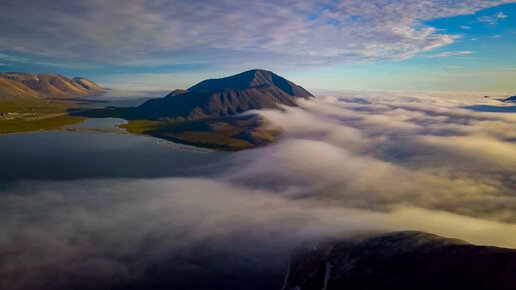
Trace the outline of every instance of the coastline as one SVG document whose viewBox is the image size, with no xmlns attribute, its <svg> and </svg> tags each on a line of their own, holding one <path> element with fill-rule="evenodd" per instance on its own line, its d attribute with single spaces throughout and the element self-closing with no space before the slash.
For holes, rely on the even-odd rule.
<svg viewBox="0 0 516 290">
<path fill-rule="evenodd" d="M 208 153 L 217 152 L 221 150 L 213 150 L 208 148 L 179 143 L 168 140 L 150 135 L 144 134 L 138 134 L 120 130 L 110 129 L 86 128 L 71 128 L 45 129 L 43 129 L 32 131 L 15 132 L 9 133 L 0 133 L 0 138 L 4 135 L 15 135 L 28 134 L 49 132 L 56 131 L 71 132 L 94 133 L 112 133 L 116 134 L 125 135 L 137 136 L 156 139 L 159 140 L 154 143 L 156 146 L 169 147 L 174 149 L 186 151 L 190 152 L 203 153 Z"/>
</svg>

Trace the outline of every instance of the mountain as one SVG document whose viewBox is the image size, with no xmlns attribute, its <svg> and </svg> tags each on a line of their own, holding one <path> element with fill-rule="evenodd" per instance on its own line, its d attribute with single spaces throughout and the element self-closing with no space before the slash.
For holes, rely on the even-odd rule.
<svg viewBox="0 0 516 290">
<path fill-rule="evenodd" d="M 506 102 L 516 102 L 516 95 L 514 96 L 512 96 L 507 98 L 501 101 Z"/>
<path fill-rule="evenodd" d="M 183 118 L 187 120 L 194 120 L 232 115 L 255 109 L 277 108 L 279 104 L 289 106 L 297 106 L 296 98 L 308 99 L 314 96 L 303 88 L 269 71 L 254 69 L 233 76 L 217 79 L 211 79 L 203 81 L 185 90 L 175 90 L 163 98 L 150 100 L 133 109 L 131 113 L 133 118 L 153 119 L 166 118 Z"/>
<path fill-rule="evenodd" d="M 104 118 L 111 117 L 127 119 L 129 122 L 121 127 L 134 134 L 142 134 L 189 145 L 227 151 L 243 150 L 263 146 L 275 142 L 280 135 L 281 129 L 273 126 L 264 119 L 257 115 L 236 115 L 245 111 L 271 108 L 278 108 L 282 105 L 287 106 L 297 106 L 297 99 L 308 99 L 314 97 L 308 91 L 292 82 L 269 71 L 255 69 L 225 78 L 205 80 L 185 90 L 178 89 L 173 91 L 163 98 L 149 100 L 137 107 L 109 107 L 98 109 L 82 110 L 71 115 L 90 118 Z"/>
<path fill-rule="evenodd" d="M 366 289 L 395 289 L 399 290 L 410 289 L 434 290 L 439 289 L 516 289 L 516 250 L 483 246 L 476 246 L 459 240 L 443 238 L 438 236 L 420 232 L 407 231 L 391 233 L 359 239 L 338 241 L 298 251 L 291 259 L 283 290 L 301 289 L 305 290 L 320 289 L 332 290 L 351 289 L 357 290 Z"/>
<path fill-rule="evenodd" d="M 100 94 L 105 90 L 87 79 L 81 78 L 70 79 L 58 74 L 43 74 L 21 73 L 0 73 L 0 78 L 1 82 L 0 89 L 0 99 L 6 99 L 16 97 L 33 97 L 56 98 L 61 98 L 80 97 Z"/>
</svg>

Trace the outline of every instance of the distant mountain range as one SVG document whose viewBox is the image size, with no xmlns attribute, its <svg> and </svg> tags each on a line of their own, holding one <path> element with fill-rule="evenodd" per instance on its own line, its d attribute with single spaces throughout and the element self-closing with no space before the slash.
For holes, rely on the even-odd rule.
<svg viewBox="0 0 516 290">
<path fill-rule="evenodd" d="M 515 102 L 516 104 L 516 95 L 514 96 L 512 96 L 507 98 L 501 101 L 505 102 Z"/>
<path fill-rule="evenodd" d="M 58 74 L 43 74 L 21 73 L 0 73 L 0 100 L 10 100 L 22 98 L 69 98 L 96 95 L 104 92 L 104 89 L 93 82 L 84 78 L 78 78 L 70 79 Z"/>
<path fill-rule="evenodd" d="M 225 78 L 205 80 L 185 90 L 175 90 L 163 98 L 150 100 L 128 112 L 131 118 L 142 119 L 177 118 L 188 120 L 193 120 L 233 115 L 250 110 L 269 108 L 278 108 L 278 104 L 289 106 L 297 106 L 296 98 L 308 99 L 314 96 L 303 88 L 270 71 L 255 69 Z"/>
<path fill-rule="evenodd" d="M 358 239 L 342 240 L 298 251 L 291 259 L 283 290 L 301 289 L 306 290 L 336 290 L 349 289 L 360 290 L 371 289 L 397 290 L 478 289 L 495 289 L 502 290 L 516 289 L 516 250 L 484 246 L 477 246 L 455 239 L 449 239 L 426 233 L 410 231 L 406 232 L 396 232 Z"/>
</svg>

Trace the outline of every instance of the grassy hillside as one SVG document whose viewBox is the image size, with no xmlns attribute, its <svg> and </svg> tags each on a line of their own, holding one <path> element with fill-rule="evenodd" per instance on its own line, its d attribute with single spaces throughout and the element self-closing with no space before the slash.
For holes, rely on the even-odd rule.
<svg viewBox="0 0 516 290">
<path fill-rule="evenodd" d="M 259 119 L 246 117 L 247 118 L 217 118 L 206 120 L 183 122 L 155 121 L 147 120 L 132 120 L 127 124 L 119 126 L 131 133 L 148 135 L 189 145 L 210 148 L 215 150 L 234 151 L 248 149 L 275 142 L 279 133 L 275 130 L 266 129 Z"/>
<path fill-rule="evenodd" d="M 61 101 L 54 101 L 36 98 L 32 99 L 24 98 L 25 99 L 7 100 L 0 100 L 0 134 L 57 129 L 65 125 L 79 123 L 87 118 L 68 115 L 68 109 L 76 103 Z"/>
</svg>

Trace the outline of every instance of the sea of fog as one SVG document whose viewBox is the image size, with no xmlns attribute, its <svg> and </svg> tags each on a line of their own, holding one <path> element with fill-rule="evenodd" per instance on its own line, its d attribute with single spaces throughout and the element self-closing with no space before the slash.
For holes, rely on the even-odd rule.
<svg viewBox="0 0 516 290">
<path fill-rule="evenodd" d="M 0 135 L 0 289 L 280 289 L 289 255 L 293 249 L 327 239 L 352 236 L 359 233 L 404 230 L 418 230 L 465 240 L 472 243 L 516 248 L 516 114 L 506 110 L 484 112 L 478 106 L 511 107 L 493 97 L 469 93 L 405 93 L 325 92 L 322 97 L 300 103 L 300 107 L 256 112 L 285 132 L 279 142 L 266 147 L 232 153 L 197 151 L 183 146 L 164 146 L 160 139 L 114 132 L 58 131 Z M 89 120 L 76 128 L 110 129 L 124 120 Z M 121 104 L 141 101 L 125 101 L 120 97 Z"/>
</svg>

